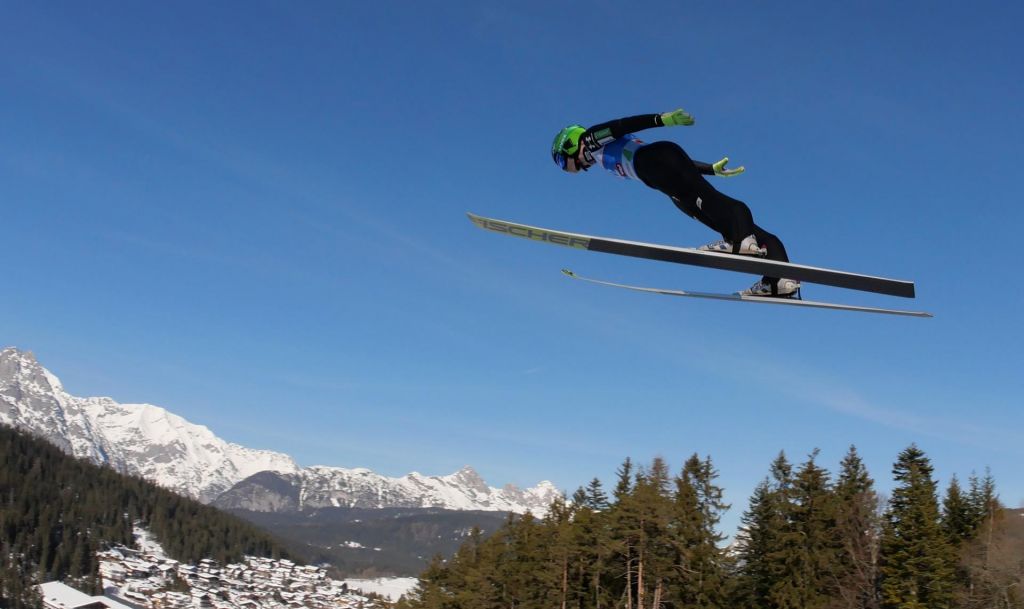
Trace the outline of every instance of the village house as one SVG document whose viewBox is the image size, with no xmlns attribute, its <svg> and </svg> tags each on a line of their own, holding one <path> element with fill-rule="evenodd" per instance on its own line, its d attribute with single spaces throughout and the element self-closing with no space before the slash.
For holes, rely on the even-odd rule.
<svg viewBox="0 0 1024 609">
<path fill-rule="evenodd" d="M 126 605 L 104 596 L 90 596 L 61 582 L 47 582 L 37 586 L 43 601 L 43 608 L 48 609 L 133 609 Z"/>
</svg>

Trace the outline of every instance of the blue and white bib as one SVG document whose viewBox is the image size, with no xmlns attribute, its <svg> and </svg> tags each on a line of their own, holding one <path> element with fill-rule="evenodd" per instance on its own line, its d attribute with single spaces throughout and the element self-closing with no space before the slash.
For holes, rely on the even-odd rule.
<svg viewBox="0 0 1024 609">
<path fill-rule="evenodd" d="M 619 177 L 627 179 L 639 179 L 636 173 L 633 161 L 636 150 L 643 146 L 645 143 L 631 134 L 627 134 L 606 144 L 597 150 L 591 152 L 596 164 L 611 172 Z"/>
</svg>

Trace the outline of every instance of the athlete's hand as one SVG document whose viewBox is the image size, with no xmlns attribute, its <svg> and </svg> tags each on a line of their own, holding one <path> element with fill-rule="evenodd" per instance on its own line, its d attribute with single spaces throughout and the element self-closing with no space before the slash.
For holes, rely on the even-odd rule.
<svg viewBox="0 0 1024 609">
<path fill-rule="evenodd" d="M 677 109 L 670 112 L 665 112 L 660 115 L 663 125 L 668 126 L 689 126 L 694 124 L 694 118 L 682 109 Z"/>
<path fill-rule="evenodd" d="M 712 164 L 712 167 L 716 176 L 727 177 L 734 177 L 746 171 L 744 165 L 734 169 L 726 169 L 725 167 L 728 162 L 728 157 L 723 157 L 722 159 Z"/>
</svg>

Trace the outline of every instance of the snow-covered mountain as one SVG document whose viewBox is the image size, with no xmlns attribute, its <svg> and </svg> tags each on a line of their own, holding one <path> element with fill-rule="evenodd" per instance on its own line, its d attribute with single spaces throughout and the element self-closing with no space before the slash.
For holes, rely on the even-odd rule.
<svg viewBox="0 0 1024 609">
<path fill-rule="evenodd" d="M 157 406 L 146 404 L 120 404 L 107 397 L 80 398 L 67 394 L 58 378 L 40 365 L 32 354 L 12 348 L 0 350 L 0 421 L 42 437 L 73 455 L 111 466 L 121 472 L 141 476 L 169 489 L 206 501 L 211 500 L 241 480 L 261 471 L 269 470 L 287 473 L 296 473 L 300 469 L 288 455 L 270 451 L 251 449 L 219 439 L 206 427 L 194 424 Z"/>
<path fill-rule="evenodd" d="M 560 493 L 554 485 L 545 481 L 530 489 L 522 490 L 510 484 L 500 489 L 489 487 L 474 469 L 468 466 L 449 476 L 427 476 L 414 472 L 399 478 L 388 478 L 366 469 L 348 469 L 318 466 L 302 470 L 302 507 L 436 507 L 458 510 L 484 510 L 522 512 L 531 510 L 535 513 L 547 511 L 549 505 Z"/>
<path fill-rule="evenodd" d="M 523 490 L 509 484 L 500 489 L 489 487 L 474 469 L 468 466 L 449 476 L 427 476 L 414 472 L 400 478 L 385 477 L 370 470 L 316 466 L 303 469 L 295 474 L 279 474 L 262 472 L 240 482 L 215 500 L 214 505 L 226 509 L 240 509 L 262 512 L 286 512 L 327 507 L 374 508 L 440 508 L 456 510 L 477 510 L 545 513 L 553 500 L 561 493 L 551 482 L 544 481 L 532 488 Z"/>
<path fill-rule="evenodd" d="M 415 472 L 400 478 L 389 478 L 365 469 L 348 469 L 322 466 L 301 468 L 286 454 L 243 447 L 220 439 L 204 426 L 192 424 L 160 407 L 147 404 L 121 404 L 107 397 L 79 398 L 66 393 L 59 379 L 39 364 L 31 353 L 11 347 L 0 350 L 0 422 L 34 433 L 73 455 L 111 466 L 123 472 L 141 476 L 173 490 L 208 503 L 223 495 L 216 505 L 260 511 L 278 511 L 333 506 L 373 508 L 386 507 L 431 507 L 464 510 L 492 510 L 542 513 L 560 493 L 550 482 L 542 482 L 532 489 L 521 490 L 510 485 L 500 489 L 488 486 L 472 468 L 467 467 L 449 476 L 424 476 Z"/>
</svg>

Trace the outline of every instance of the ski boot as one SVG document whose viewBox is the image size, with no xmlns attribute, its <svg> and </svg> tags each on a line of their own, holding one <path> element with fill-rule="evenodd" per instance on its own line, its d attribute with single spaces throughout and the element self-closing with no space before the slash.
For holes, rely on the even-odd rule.
<svg viewBox="0 0 1024 609">
<path fill-rule="evenodd" d="M 743 296 L 793 298 L 799 299 L 800 282 L 795 280 L 784 278 L 777 280 L 777 285 L 773 288 L 772 283 L 763 277 L 749 288 L 736 294 Z"/>
<path fill-rule="evenodd" d="M 732 242 L 727 240 L 722 240 L 701 246 L 697 249 L 701 251 L 715 252 L 756 256 L 763 257 L 767 255 L 767 250 L 759 245 L 754 235 L 752 234 L 743 239 L 739 246 L 738 251 L 734 251 L 734 246 Z"/>
</svg>

